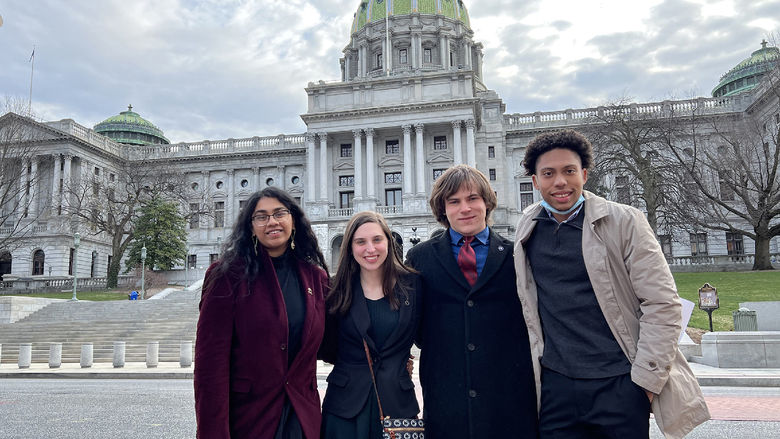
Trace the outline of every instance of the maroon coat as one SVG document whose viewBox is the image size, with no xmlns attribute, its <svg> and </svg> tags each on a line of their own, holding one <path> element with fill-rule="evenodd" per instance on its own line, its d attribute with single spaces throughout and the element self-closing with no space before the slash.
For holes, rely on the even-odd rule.
<svg viewBox="0 0 780 439">
<path fill-rule="evenodd" d="M 307 439 L 318 439 L 321 421 L 320 403 L 316 378 L 316 356 L 324 331 L 324 296 L 328 283 L 328 276 L 321 268 L 298 260 L 298 273 L 306 304 L 306 315 L 302 333 L 301 348 L 292 363 L 288 365 L 288 322 L 282 294 L 270 257 L 263 251 L 265 269 L 252 284 L 251 291 L 243 273 L 243 267 L 233 267 L 233 273 L 215 278 L 214 265 L 206 272 L 197 331 L 195 353 L 194 386 L 197 426 L 197 437 L 206 439 L 225 438 L 273 438 L 279 422 L 286 395 L 290 400 Z"/>
</svg>

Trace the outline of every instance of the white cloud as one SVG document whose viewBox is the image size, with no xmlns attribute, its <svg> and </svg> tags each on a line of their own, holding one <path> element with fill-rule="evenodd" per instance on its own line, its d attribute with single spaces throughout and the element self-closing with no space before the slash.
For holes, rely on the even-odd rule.
<svg viewBox="0 0 780 439">
<path fill-rule="evenodd" d="M 135 110 L 159 126 L 173 142 L 297 133 L 306 128 L 298 116 L 306 111 L 305 85 L 310 81 L 339 79 L 342 50 L 349 42 L 349 29 L 358 6 L 357 0 L 134 0 L 70 1 L 38 0 L 4 5 L 0 42 L 3 64 L 0 74 L 0 93 L 26 97 L 29 92 L 30 52 L 36 45 L 33 109 L 47 119 L 71 118 L 89 127 L 133 104 Z M 640 100 L 661 99 L 693 90 L 706 95 L 726 71 L 759 47 L 759 42 L 780 27 L 780 0 L 744 2 L 735 0 L 652 0 L 629 2 L 614 0 L 577 1 L 573 0 L 542 1 L 484 0 L 468 2 L 475 38 L 485 46 L 485 83 L 503 97 L 509 111 L 526 112 L 593 106 L 626 94 Z"/>
</svg>

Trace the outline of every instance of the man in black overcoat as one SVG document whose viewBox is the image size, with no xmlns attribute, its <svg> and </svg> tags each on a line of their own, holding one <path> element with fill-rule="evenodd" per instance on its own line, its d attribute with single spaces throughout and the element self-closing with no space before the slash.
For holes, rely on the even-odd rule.
<svg viewBox="0 0 780 439">
<path fill-rule="evenodd" d="M 432 190 L 430 203 L 434 216 L 448 230 L 409 250 L 406 262 L 420 272 L 423 278 L 423 313 L 418 342 L 421 349 L 420 378 L 422 386 L 427 439 L 537 438 L 538 431 L 535 387 L 527 331 L 516 289 L 512 242 L 503 238 L 488 227 L 490 214 L 496 205 L 496 196 L 484 175 L 473 167 L 458 165 L 449 169 L 437 179 Z"/>
</svg>

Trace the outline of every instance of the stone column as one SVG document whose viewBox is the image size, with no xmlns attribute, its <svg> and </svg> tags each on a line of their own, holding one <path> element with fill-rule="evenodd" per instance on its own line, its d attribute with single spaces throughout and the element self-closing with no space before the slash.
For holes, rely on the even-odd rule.
<svg viewBox="0 0 780 439">
<path fill-rule="evenodd" d="M 193 356 L 193 345 L 192 341 L 181 341 L 180 346 L 180 367 L 184 368 L 192 366 Z"/>
<path fill-rule="evenodd" d="M 64 154 L 64 164 L 62 178 L 63 182 L 62 185 L 62 192 L 63 194 L 61 202 L 64 211 L 70 206 L 70 199 L 69 192 L 71 189 L 71 171 L 73 155 Z"/>
<path fill-rule="evenodd" d="M 374 146 L 373 142 L 374 132 L 374 128 L 369 128 L 365 130 L 366 138 L 366 197 L 371 199 L 375 198 L 375 188 L 376 182 L 375 171 L 376 167 L 374 161 Z"/>
<path fill-rule="evenodd" d="M 256 166 L 253 166 L 252 169 L 253 175 L 252 179 L 253 191 L 256 191 L 260 189 L 260 180 L 259 182 L 260 176 L 260 168 Z"/>
<path fill-rule="evenodd" d="M 283 190 L 287 189 L 286 188 L 285 169 L 285 165 L 277 165 L 277 170 L 278 180 L 279 182 L 278 187 Z"/>
<path fill-rule="evenodd" d="M 467 159 L 467 163 L 469 166 L 476 167 L 476 158 L 475 139 L 474 135 L 475 121 L 472 119 L 466 120 L 467 139 L 466 144 Z"/>
<path fill-rule="evenodd" d="M 22 167 L 23 165 L 22 179 L 20 183 L 21 203 L 23 215 L 25 216 L 29 215 L 29 208 L 28 204 L 30 199 L 28 192 L 28 187 L 30 180 L 30 175 L 29 171 L 30 167 L 30 162 L 29 158 L 23 160 Z"/>
<path fill-rule="evenodd" d="M 412 158 L 411 139 L 410 135 L 411 133 L 411 125 L 402 125 L 403 135 L 403 174 L 402 179 L 403 195 L 411 195 L 413 190 Z"/>
<path fill-rule="evenodd" d="M 124 367 L 125 363 L 126 341 L 114 341 L 113 346 L 113 368 L 120 368 Z"/>
<path fill-rule="evenodd" d="M 465 53 L 465 61 L 467 66 L 471 67 L 472 65 L 471 42 L 467 42 L 464 47 Z"/>
<path fill-rule="evenodd" d="M 322 132 L 318 134 L 320 141 L 320 188 L 319 197 L 321 201 L 328 201 L 328 176 L 327 143 L 327 133 Z"/>
<path fill-rule="evenodd" d="M 350 79 L 351 55 L 348 52 L 345 56 L 345 60 L 344 67 L 345 68 L 344 81 L 349 81 Z"/>
<path fill-rule="evenodd" d="M 51 196 L 51 203 L 52 215 L 59 215 L 60 197 L 61 160 L 61 156 L 58 154 L 53 154 L 53 172 Z"/>
<path fill-rule="evenodd" d="M 49 356 L 49 368 L 58 368 L 61 366 L 62 348 L 62 343 L 57 342 L 55 343 L 50 343 Z"/>
<path fill-rule="evenodd" d="M 158 366 L 159 352 L 159 341 L 152 341 L 147 344 L 146 358 L 146 362 L 147 368 L 155 368 Z"/>
<path fill-rule="evenodd" d="M 31 160 L 30 185 L 30 199 L 28 211 L 30 216 L 34 217 L 37 215 L 38 203 L 38 166 L 40 161 L 38 156 L 34 156 Z"/>
<path fill-rule="evenodd" d="M 203 190 L 205 196 L 207 199 L 210 192 L 211 192 L 210 183 L 210 172 L 208 171 L 201 171 Z"/>
<path fill-rule="evenodd" d="M 453 141 L 454 163 L 455 165 L 463 163 L 462 155 L 461 138 L 461 121 L 452 121 L 453 133 Z"/>
<path fill-rule="evenodd" d="M 445 35 L 441 34 L 440 37 L 440 43 L 439 41 L 440 49 L 440 60 L 442 68 L 444 69 L 448 68 L 448 65 L 446 61 L 447 59 L 448 48 L 446 46 L 446 39 Z"/>
<path fill-rule="evenodd" d="M 422 124 L 415 124 L 415 131 L 416 137 L 415 141 L 416 159 L 415 163 L 416 175 L 415 179 L 416 181 L 416 190 L 417 194 L 425 194 L 425 172 L 424 149 L 423 133 L 424 125 Z"/>
<path fill-rule="evenodd" d="M 80 364 L 81 368 L 88 368 L 92 367 L 93 361 L 93 343 L 84 343 L 81 347 Z"/>
<path fill-rule="evenodd" d="M 226 169 L 225 190 L 227 197 L 226 196 L 225 219 L 225 227 L 229 227 L 233 224 L 234 210 L 234 169 Z"/>
<path fill-rule="evenodd" d="M 362 200 L 362 130 L 358 129 L 352 131 L 354 140 L 353 152 L 354 170 L 354 198 L 357 200 Z"/>
<path fill-rule="evenodd" d="M 31 364 L 31 355 L 32 343 L 20 343 L 19 347 L 18 356 L 18 368 L 23 369 L 29 368 Z"/>
<path fill-rule="evenodd" d="M 312 202 L 316 200 L 316 175 L 315 162 L 316 146 L 314 141 L 315 139 L 315 134 L 307 131 L 306 136 L 307 153 L 306 176 L 306 187 L 305 200 L 308 202 Z"/>
</svg>

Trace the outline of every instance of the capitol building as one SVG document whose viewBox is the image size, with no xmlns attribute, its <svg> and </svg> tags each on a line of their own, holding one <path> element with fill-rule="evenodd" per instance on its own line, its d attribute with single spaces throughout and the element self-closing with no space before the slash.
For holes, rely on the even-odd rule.
<svg viewBox="0 0 780 439">
<path fill-rule="evenodd" d="M 112 255 L 112 235 L 91 232 L 87 221 L 77 220 L 66 212 L 73 196 L 67 189 L 99 176 L 107 185 L 121 185 L 121 170 L 135 164 L 140 167 L 152 164 L 180 171 L 189 197 L 184 213 L 188 220 L 187 266 L 191 280 L 217 258 L 243 202 L 254 192 L 270 185 L 283 188 L 299 201 L 310 218 L 329 266 L 335 267 L 346 223 L 355 211 L 371 210 L 383 213 L 404 253 L 442 228 L 431 215 L 427 200 L 434 180 L 450 166 L 463 163 L 479 168 L 488 178 L 499 200 L 492 218 L 495 231 L 512 239 L 520 210 L 540 199 L 522 165 L 525 146 L 539 133 L 564 128 L 581 129 L 604 108 L 565 109 L 527 114 L 507 114 L 500 93 L 484 82 L 484 48 L 471 28 L 468 10 L 461 0 L 362 0 L 354 16 L 350 36 L 339 60 L 342 76 L 329 81 L 316 80 L 301 85 L 308 97 L 308 107 L 302 117 L 307 129 L 303 133 L 171 143 L 162 130 L 141 116 L 143 109 L 130 108 L 90 128 L 70 119 L 42 123 L 8 113 L 0 121 L 15 118 L 37 133 L 35 154 L 28 161 L 20 183 L 33 182 L 32 189 L 19 193 L 28 202 L 29 234 L 17 245 L 0 251 L 0 273 L 19 278 L 64 278 L 73 275 L 74 232 L 80 231 L 77 274 L 82 279 L 105 278 Z M 694 99 L 632 104 L 633 111 L 659 115 L 696 106 L 711 115 L 765 114 L 769 121 L 779 120 L 780 104 L 761 78 L 780 56 L 777 49 L 765 43 L 728 72 L 713 72 L 713 96 Z M 663 248 L 671 264 L 682 264 L 693 255 L 728 255 L 725 232 L 703 230 L 692 244 L 684 233 Z M 742 252 L 753 253 L 752 241 L 744 236 Z M 780 253 L 780 239 L 772 239 L 770 253 Z M 171 273 L 171 280 L 182 280 L 183 266 Z M 0 227 L 0 236 L 10 231 Z"/>
</svg>

